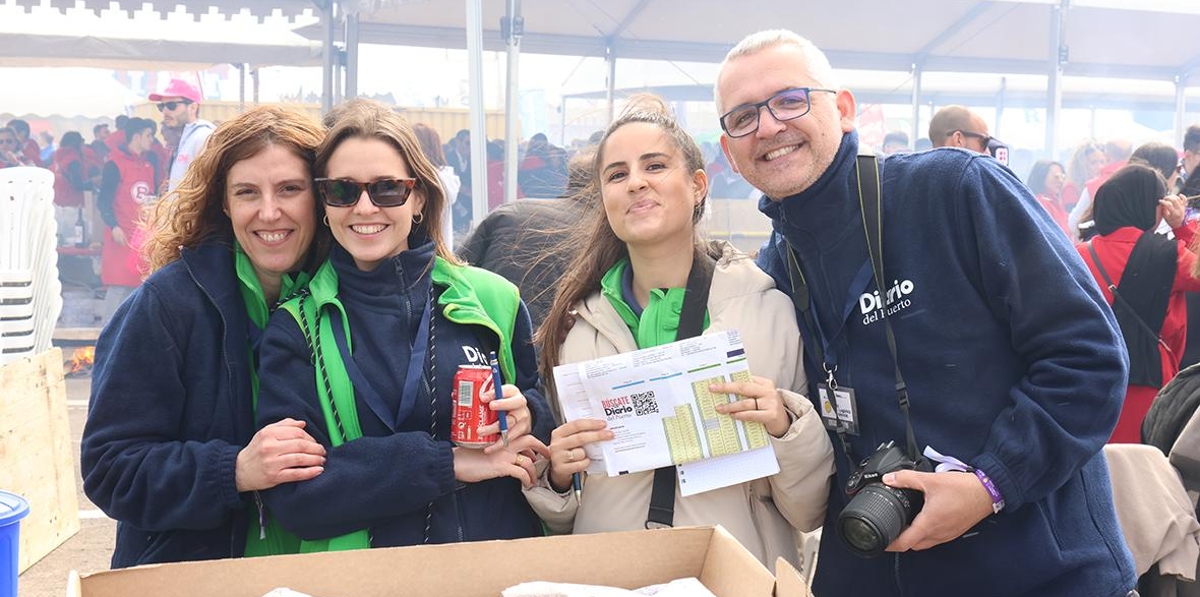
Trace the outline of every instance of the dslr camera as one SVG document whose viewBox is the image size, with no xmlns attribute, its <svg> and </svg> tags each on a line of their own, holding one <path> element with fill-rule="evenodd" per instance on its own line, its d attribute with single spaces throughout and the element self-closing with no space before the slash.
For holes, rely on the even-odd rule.
<svg viewBox="0 0 1200 597">
<path fill-rule="evenodd" d="M 883 475 L 900 470 L 932 471 L 927 459 L 921 458 L 915 461 L 891 441 L 879 446 L 872 455 L 864 459 L 848 480 L 845 491 L 852 498 L 838 517 L 836 528 L 838 537 L 852 552 L 861 557 L 873 557 L 880 554 L 909 526 L 924 504 L 924 494 L 918 490 L 889 487 L 882 482 Z"/>
</svg>

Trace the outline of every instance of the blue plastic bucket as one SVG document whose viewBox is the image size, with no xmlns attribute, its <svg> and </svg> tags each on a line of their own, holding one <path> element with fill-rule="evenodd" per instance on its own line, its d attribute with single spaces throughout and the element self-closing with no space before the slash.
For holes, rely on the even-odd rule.
<svg viewBox="0 0 1200 597">
<path fill-rule="evenodd" d="M 17 597 L 19 535 L 20 520 L 29 513 L 29 503 L 19 495 L 0 490 L 0 597 Z"/>
</svg>

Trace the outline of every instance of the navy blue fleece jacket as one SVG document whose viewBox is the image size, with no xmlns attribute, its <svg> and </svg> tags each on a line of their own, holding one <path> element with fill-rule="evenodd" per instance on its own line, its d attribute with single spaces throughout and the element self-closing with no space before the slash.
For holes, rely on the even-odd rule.
<svg viewBox="0 0 1200 597">
<path fill-rule="evenodd" d="M 264 336 L 260 372 L 259 422 L 266 424 L 282 416 L 305 420 L 310 434 L 329 449 L 325 471 L 313 480 L 277 486 L 263 495 L 280 524 L 305 539 L 324 539 L 369 527 L 374 547 L 462 541 L 527 537 L 541 534 L 540 524 L 522 495 L 520 482 L 509 477 L 467 484 L 455 481 L 449 432 L 452 381 L 459 364 L 483 365 L 488 352 L 497 349 L 498 337 L 486 328 L 454 324 L 435 309 L 431 339 L 436 396 L 432 401 L 423 387 L 416 396 L 401 396 L 412 346 L 429 293 L 431 242 L 388 259 L 371 272 L 360 271 L 342 247 L 335 247 L 330 257 L 339 277 L 338 297 L 348 315 L 355 361 L 392 412 L 398 411 L 401 401 L 412 401 L 412 409 L 395 434 L 363 401 L 362 392 L 354 392 L 363 436 L 332 449 L 316 390 L 311 352 L 293 315 L 281 309 L 273 315 Z M 534 435 L 547 442 L 553 421 L 545 401 L 536 389 L 537 377 L 528 312 L 520 306 L 512 343 L 517 375 L 515 382 L 527 399 L 534 418 Z"/>
<path fill-rule="evenodd" d="M 232 248 L 214 244 L 183 251 L 180 259 L 152 275 L 123 302 L 97 341 L 88 417 L 82 439 L 81 470 L 86 496 L 119 524 L 111 566 L 118 568 L 151 563 L 241 557 L 245 548 L 249 497 L 237 492 L 235 482 L 236 456 L 255 434 L 247 344 L 250 325 L 236 279 Z"/>
<path fill-rule="evenodd" d="M 1122 402 L 1127 370 L 1121 338 L 1111 312 L 1081 260 L 1024 185 L 993 159 L 961 150 L 945 149 L 892 157 L 881 164 L 885 288 L 877 301 L 875 281 L 858 276 L 868 260 L 854 169 L 858 135 L 846 134 L 834 162 L 811 188 L 778 202 L 764 198 L 759 208 L 774 221 L 774 233 L 757 260 L 783 290 L 791 291 L 784 257 L 791 242 L 812 292 L 812 304 L 839 384 L 856 389 L 861 435 L 848 437 L 855 462 L 885 441 L 904 443 L 905 433 L 880 311 L 884 302 L 895 331 L 899 364 L 910 391 L 912 420 L 918 441 L 988 472 L 1008 504 L 1003 512 L 984 520 L 965 536 L 931 549 L 862 560 L 848 552 L 831 529 L 848 500 L 843 489 L 852 465 L 837 440 L 837 481 L 832 492 L 813 591 L 820 595 L 989 595 L 1122 596 L 1134 586 L 1133 567 L 1116 521 L 1106 465 L 1099 452 L 1114 427 Z M 821 342 L 819 335 L 801 322 L 806 345 Z M 809 358 L 809 380 L 825 379 Z"/>
</svg>

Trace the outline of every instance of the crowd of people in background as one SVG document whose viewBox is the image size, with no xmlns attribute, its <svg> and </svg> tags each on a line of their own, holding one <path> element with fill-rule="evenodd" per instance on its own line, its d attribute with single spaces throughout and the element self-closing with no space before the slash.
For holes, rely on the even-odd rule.
<svg viewBox="0 0 1200 597">
<path fill-rule="evenodd" d="M 1119 139 L 1085 140 L 1065 154 L 1012 167 L 1010 150 L 969 107 L 945 106 L 933 115 L 925 138 L 891 131 L 879 147 L 865 147 L 855 127 L 856 105 L 817 47 L 790 31 L 750 35 L 725 57 L 716 85 L 720 143 L 697 143 L 658 98 L 638 96 L 607 129 L 562 148 L 538 131 L 508 157 L 501 139 L 486 139 L 486 189 L 473 189 L 470 131 L 448 137 L 372 100 L 350 100 L 316 123 L 289 109 L 259 106 L 223 124 L 203 120 L 200 90 L 178 79 L 151 96 L 162 122 L 122 116 L 93 128 L 91 143 L 75 130 L 55 139 L 18 118 L 0 129 L 0 167 L 39 166 L 53 169 L 60 218 L 75 219 L 92 193 L 105 230 L 98 244 L 108 323 L 100 337 L 82 460 L 84 487 L 92 501 L 120 522 L 113 565 L 491 539 L 635 529 L 658 521 L 660 492 L 677 484 L 673 468 L 588 479 L 587 445 L 614 438 L 601 420 L 564 421 L 554 399 L 553 367 L 674 342 L 710 330 L 739 329 L 757 377 L 709 388 L 731 397 L 720 413 L 763 424 L 780 463 L 776 474 L 693 496 L 670 494 L 667 524 L 723 524 L 764 563 L 797 556 L 797 534 L 823 525 L 817 594 L 1136 595 L 1135 555 L 1124 544 L 1101 451 L 1105 443 L 1138 443 L 1155 397 L 1200 350 L 1186 326 L 1200 282 L 1193 194 L 1200 194 L 1200 123 L 1188 129 L 1181 148 Z M 880 482 L 921 492 L 924 508 L 879 549 L 895 558 L 862 559 L 832 531 L 852 497 L 844 489 L 881 441 L 908 439 L 909 458 L 938 464 L 890 472 Z M 485 364 L 503 370 L 503 381 L 482 399 L 505 418 L 478 431 L 511 433 L 480 451 L 450 444 L 453 370 Z M 701 222 L 711 198 L 756 200 L 774 232 L 755 256 L 703 238 Z M 858 391 L 848 422 L 827 403 L 836 389 Z M 504 202 L 506 160 L 516 162 L 516 202 Z M 486 194 L 487 218 L 471 213 L 479 192 Z"/>
</svg>

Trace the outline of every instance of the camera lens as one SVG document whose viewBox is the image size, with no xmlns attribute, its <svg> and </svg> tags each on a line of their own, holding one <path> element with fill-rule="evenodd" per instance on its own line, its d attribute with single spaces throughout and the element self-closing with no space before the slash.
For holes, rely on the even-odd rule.
<svg viewBox="0 0 1200 597">
<path fill-rule="evenodd" d="M 880 483 L 873 483 L 864 487 L 847 505 L 838 517 L 837 528 L 838 536 L 851 551 L 862 557 L 873 557 L 883 552 L 911 522 L 923 504 L 922 494 L 914 490 L 890 488 Z"/>
</svg>

